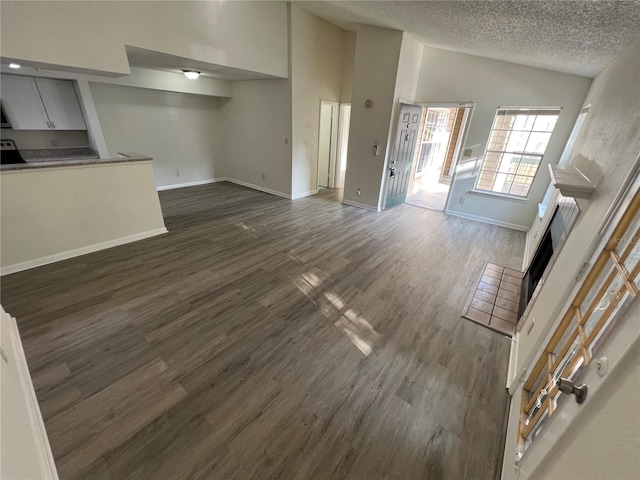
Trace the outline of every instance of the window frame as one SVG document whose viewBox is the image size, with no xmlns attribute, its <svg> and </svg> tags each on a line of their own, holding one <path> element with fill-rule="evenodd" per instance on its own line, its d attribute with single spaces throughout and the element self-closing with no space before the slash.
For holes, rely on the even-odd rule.
<svg viewBox="0 0 640 480">
<path fill-rule="evenodd" d="M 545 156 L 561 115 L 563 107 L 559 106 L 537 106 L 533 107 L 513 106 L 500 106 L 496 110 L 484 151 L 477 169 L 477 173 L 472 192 L 475 193 L 510 199 L 528 200 L 533 184 L 539 172 Z M 553 129 L 549 132 L 539 132 L 542 133 L 550 133 L 549 139 L 543 153 L 515 152 L 504 150 L 494 150 L 490 148 L 491 139 L 493 135 L 494 131 L 503 129 L 496 129 L 496 125 L 500 116 L 501 111 L 507 112 L 511 111 L 528 112 L 552 112 L 557 115 L 557 119 Z M 520 195 L 513 193 L 498 192 L 481 188 L 479 184 L 483 170 L 494 174 L 507 173 L 498 171 L 494 172 L 484 169 L 486 158 L 489 153 L 494 153 L 500 155 L 507 154 L 521 156 L 517 171 L 524 156 L 534 157 L 538 157 L 536 168 L 532 175 L 525 175 L 516 173 L 506 174 L 515 177 L 522 177 L 531 178 L 531 182 L 527 191 L 526 195 Z M 533 131 L 533 124 L 531 128 L 528 132 L 529 136 L 537 131 Z M 514 132 L 513 128 L 508 132 Z"/>
</svg>

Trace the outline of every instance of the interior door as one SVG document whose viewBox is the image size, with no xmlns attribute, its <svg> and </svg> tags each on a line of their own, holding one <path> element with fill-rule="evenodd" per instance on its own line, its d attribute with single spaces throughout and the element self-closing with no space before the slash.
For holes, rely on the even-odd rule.
<svg viewBox="0 0 640 480">
<path fill-rule="evenodd" d="M 396 131 L 395 141 L 387 172 L 387 194 L 385 204 L 385 209 L 405 202 L 407 195 L 411 174 L 412 166 L 422 111 L 422 107 L 413 105 L 401 104 Z"/>
<path fill-rule="evenodd" d="M 338 121 L 339 107 L 338 103 L 321 100 L 320 113 L 318 156 L 318 163 L 317 182 L 318 188 L 335 188 L 335 177 L 337 153 L 338 125 Z"/>
</svg>

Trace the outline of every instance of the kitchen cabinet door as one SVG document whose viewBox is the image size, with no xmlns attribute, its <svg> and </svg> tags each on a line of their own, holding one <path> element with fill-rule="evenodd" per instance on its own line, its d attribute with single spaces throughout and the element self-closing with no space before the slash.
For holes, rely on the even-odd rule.
<svg viewBox="0 0 640 480">
<path fill-rule="evenodd" d="M 62 130 L 85 130 L 86 126 L 73 83 L 67 80 L 36 78 L 35 81 L 51 125 L 51 129 Z"/>
<path fill-rule="evenodd" d="M 14 75 L 2 75 L 2 83 L 1 87 L 2 103 L 8 118 L 11 123 L 13 129 L 20 130 L 50 130 L 49 123 L 46 111 L 40 97 L 34 78 L 30 77 Z"/>
</svg>

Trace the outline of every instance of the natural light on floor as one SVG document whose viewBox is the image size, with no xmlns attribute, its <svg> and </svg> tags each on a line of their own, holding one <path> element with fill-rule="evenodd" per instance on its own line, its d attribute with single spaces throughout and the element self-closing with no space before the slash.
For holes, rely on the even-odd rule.
<svg viewBox="0 0 640 480">
<path fill-rule="evenodd" d="M 374 344 L 379 340 L 380 336 L 366 319 L 356 313 L 353 309 L 349 308 L 340 296 L 331 291 L 320 294 L 319 288 L 323 281 L 315 274 L 311 272 L 307 272 L 302 274 L 293 280 L 294 285 L 314 303 L 318 306 L 325 317 L 332 319 L 339 315 L 335 325 L 343 330 L 349 339 L 357 349 L 367 356 L 372 355 Z"/>
</svg>

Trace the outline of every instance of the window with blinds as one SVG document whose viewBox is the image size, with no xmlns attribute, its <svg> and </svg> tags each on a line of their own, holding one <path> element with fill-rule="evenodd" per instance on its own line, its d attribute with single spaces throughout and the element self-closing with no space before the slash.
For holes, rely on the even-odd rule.
<svg viewBox="0 0 640 480">
<path fill-rule="evenodd" d="M 577 379 L 581 373 L 581 368 L 589 364 L 630 303 L 637 297 L 640 284 L 640 189 L 634 193 L 629 204 L 599 253 L 570 305 L 560 319 L 558 326 L 535 365 L 523 387 L 520 424 L 518 435 L 518 449 L 517 460 L 519 461 L 552 416 L 569 398 L 559 392 L 556 383 L 559 378 Z"/>
<path fill-rule="evenodd" d="M 560 113 L 561 108 L 500 108 L 497 112 L 475 187 L 476 190 L 492 192 L 520 197 L 526 197 L 540 165 Z"/>
</svg>

